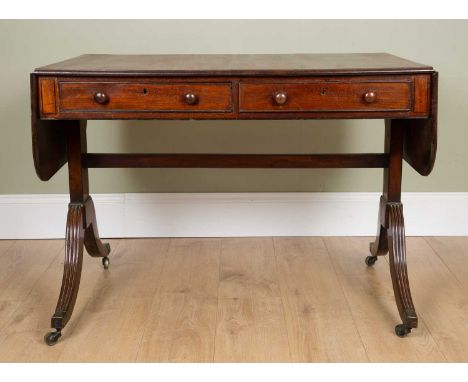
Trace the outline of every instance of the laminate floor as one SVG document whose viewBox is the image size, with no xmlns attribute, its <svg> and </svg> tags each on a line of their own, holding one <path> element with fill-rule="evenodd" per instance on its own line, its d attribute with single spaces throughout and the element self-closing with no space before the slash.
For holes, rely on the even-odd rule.
<svg viewBox="0 0 468 382">
<path fill-rule="evenodd" d="M 127 239 L 109 240 L 112 248 L 110 269 L 103 270 L 100 260 L 85 255 L 81 285 L 74 314 L 57 346 L 47 347 L 43 341 L 59 293 L 63 263 L 63 240 L 0 240 L 0 362 L 381 362 L 468 362 L 468 238 L 454 237 L 407 238 L 407 250 L 410 282 L 420 325 L 407 338 L 398 338 L 394 333 L 394 325 L 400 322 L 394 299 L 387 257 L 381 257 L 372 268 L 364 264 L 371 238 L 357 237 L 260 237 L 256 238 L 201 238 Z"/>
</svg>

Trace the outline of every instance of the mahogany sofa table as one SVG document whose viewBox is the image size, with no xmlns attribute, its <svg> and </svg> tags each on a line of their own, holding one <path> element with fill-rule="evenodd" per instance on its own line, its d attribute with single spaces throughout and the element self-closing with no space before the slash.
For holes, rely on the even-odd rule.
<svg viewBox="0 0 468 382">
<path fill-rule="evenodd" d="M 402 160 L 406 160 L 420 175 L 429 175 L 434 165 L 437 140 L 437 73 L 432 68 L 384 53 L 368 54 L 223 55 L 84 55 L 37 69 L 31 75 L 32 133 L 34 163 L 39 179 L 47 181 L 68 161 L 70 198 L 66 227 L 65 263 L 61 291 L 51 325 L 55 331 L 47 334 L 44 339 L 48 345 L 55 345 L 72 314 L 79 287 L 84 246 L 91 256 L 102 258 L 104 268 L 108 268 L 110 247 L 99 239 L 93 202 L 89 194 L 88 168 L 129 168 L 133 167 L 176 168 L 383 168 L 383 193 L 381 197 L 376 240 L 370 246 L 371 255 L 366 258 L 366 264 L 372 266 L 380 255 L 389 254 L 390 269 L 396 303 L 402 321 L 394 330 L 401 338 L 417 327 L 418 319 L 412 302 L 407 273 L 403 211 L 401 200 Z M 271 154 L 109 154 L 87 153 L 86 120 L 110 120 L 135 119 L 261 120 L 266 119 L 385 119 L 384 153 L 287 155 Z"/>
</svg>

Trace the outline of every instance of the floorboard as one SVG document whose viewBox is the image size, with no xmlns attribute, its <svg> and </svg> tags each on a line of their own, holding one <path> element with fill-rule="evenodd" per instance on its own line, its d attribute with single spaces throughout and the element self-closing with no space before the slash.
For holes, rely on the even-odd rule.
<svg viewBox="0 0 468 382">
<path fill-rule="evenodd" d="M 408 238 L 407 243 L 409 278 L 416 309 L 424 323 L 437 343 L 439 348 L 449 362 L 468 362 L 468 294 L 462 284 L 455 278 L 453 274 L 424 238 Z"/>
<path fill-rule="evenodd" d="M 292 360 L 298 362 L 359 362 L 368 361 L 366 353 L 352 316 L 326 248 L 321 238 L 303 237 L 274 238 L 283 301 L 285 306 L 287 326 Z"/>
<path fill-rule="evenodd" d="M 397 338 L 392 330 L 399 320 L 392 287 L 387 256 L 381 257 L 372 268 L 364 264 L 370 238 L 262 237 L 258 238 L 217 238 L 127 239 L 111 240 L 110 270 L 104 270 L 99 259 L 92 258 L 85 253 L 80 291 L 73 316 L 56 346 L 48 347 L 43 343 L 59 292 L 63 268 L 63 240 L 0 240 L 0 361 L 8 362 L 341 362 L 468 362 L 468 238 L 451 237 L 407 238 L 408 268 L 414 303 L 420 319 L 420 326 L 405 338 Z"/>
<path fill-rule="evenodd" d="M 285 317 L 281 297 L 272 238 L 266 237 L 259 238 L 233 238 L 223 239 L 220 265 L 218 315 L 216 335 L 216 344 L 215 361 L 222 362 L 285 362 L 290 361 L 290 356 Z"/>
<path fill-rule="evenodd" d="M 217 310 L 217 298 L 219 278 L 219 263 L 221 243 L 221 239 L 197 239 L 173 239 L 167 254 L 167 259 L 160 275 L 160 287 L 152 303 L 152 307 L 148 317 L 137 360 L 147 362 L 212 362 L 214 354 L 214 345 Z"/>
<path fill-rule="evenodd" d="M 406 337 L 402 338 L 397 337 L 394 332 L 395 325 L 401 322 L 395 302 L 389 268 L 385 258 L 380 257 L 373 267 L 368 267 L 364 261 L 368 254 L 370 238 L 360 237 L 347 237 L 343 238 L 325 238 L 325 241 L 356 324 L 370 361 L 375 362 L 441 362 L 445 359 L 423 321 L 419 323 L 419 327 Z M 415 304 L 418 311 L 419 305 L 416 299 Z M 414 255 L 409 251 L 408 256 Z"/>
</svg>

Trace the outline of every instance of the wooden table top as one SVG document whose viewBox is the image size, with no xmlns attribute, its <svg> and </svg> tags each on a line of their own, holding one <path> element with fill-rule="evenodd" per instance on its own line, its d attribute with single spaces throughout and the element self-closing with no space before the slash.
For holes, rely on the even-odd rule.
<svg viewBox="0 0 468 382">
<path fill-rule="evenodd" d="M 433 168 L 437 144 L 437 72 L 430 66 L 420 64 L 386 53 L 334 54 L 156 55 L 122 55 L 88 54 L 36 69 L 31 75 L 32 127 L 34 161 L 39 178 L 48 181 L 67 161 L 67 127 L 83 124 L 86 120 L 107 119 L 199 119 L 237 120 L 350 118 L 357 119 L 382 118 L 405 127 L 404 159 L 422 175 L 428 175 Z M 259 164 L 261 168 L 280 165 L 277 158 L 262 158 L 240 164 L 238 158 L 221 160 L 222 165 L 252 167 Z M 339 158 L 340 165 L 369 167 L 382 165 L 381 157 L 375 156 L 370 159 L 366 157 L 359 157 L 351 163 L 348 158 Z M 212 167 L 220 157 L 210 157 L 202 165 Z M 319 157 L 309 167 L 325 166 L 323 157 Z M 124 164 L 142 166 L 137 157 L 134 162 Z M 333 159 L 327 157 L 325 161 L 329 167 Z M 291 166 L 281 157 L 282 166 Z M 176 165 L 183 163 L 178 157 Z M 202 162 L 199 155 L 197 166 Z M 88 162 L 95 167 L 100 164 Z"/>
<path fill-rule="evenodd" d="M 121 74 L 136 75 L 225 75 L 312 75 L 335 74 L 364 74 L 403 73 L 428 72 L 433 71 L 432 67 L 414 62 L 386 53 L 352 53 L 350 54 L 266 54 L 206 55 L 123 55 L 87 54 L 36 69 L 35 73 L 69 75 L 117 75 Z"/>
</svg>

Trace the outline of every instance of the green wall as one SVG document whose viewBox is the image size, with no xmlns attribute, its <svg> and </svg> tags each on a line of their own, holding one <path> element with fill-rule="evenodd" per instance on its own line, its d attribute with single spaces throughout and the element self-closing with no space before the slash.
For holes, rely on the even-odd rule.
<svg viewBox="0 0 468 382">
<path fill-rule="evenodd" d="M 403 191 L 468 191 L 468 50 L 468 21 L 414 21 L 398 20 L 376 21 L 342 20 L 338 21 L 290 20 L 186 21 L 182 20 L 144 21 L 25 21 L 0 21 L 0 109 L 1 123 L 0 150 L 0 194 L 67 193 L 67 172 L 64 167 L 50 182 L 40 182 L 34 172 L 31 151 L 29 93 L 29 74 L 34 68 L 85 53 L 244 53 L 377 52 L 384 51 L 435 67 L 439 72 L 439 150 L 435 169 L 429 178 L 421 177 L 405 164 Z M 92 121 L 88 124 L 89 150 L 103 152 L 237 152 L 247 153 L 376 152 L 383 150 L 383 120 L 365 121 L 242 121 L 236 122 L 200 121 L 130 121 L 122 122 Z M 289 191 L 377 191 L 381 189 L 381 171 L 373 169 L 339 170 L 224 170 L 146 169 L 142 170 L 114 169 L 110 170 L 91 170 L 91 191 L 103 193 L 123 192 L 204 192 Z"/>
</svg>

